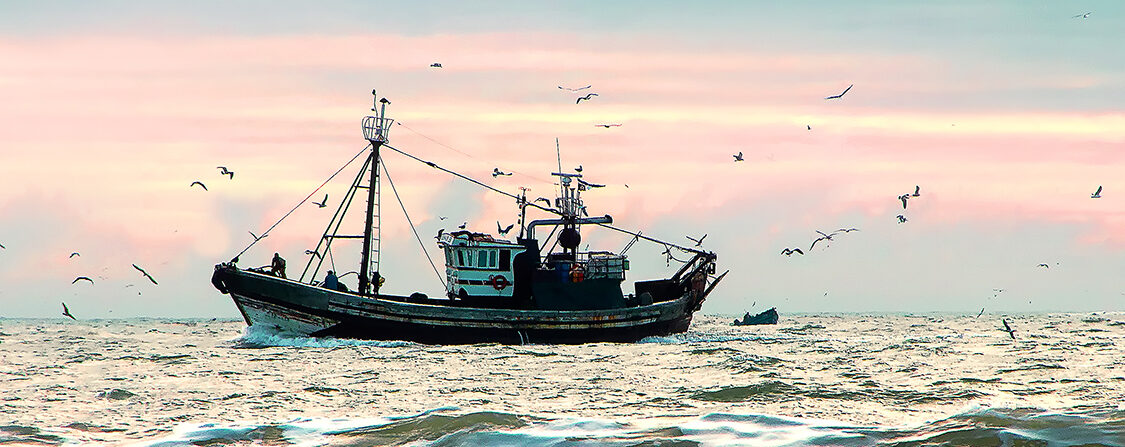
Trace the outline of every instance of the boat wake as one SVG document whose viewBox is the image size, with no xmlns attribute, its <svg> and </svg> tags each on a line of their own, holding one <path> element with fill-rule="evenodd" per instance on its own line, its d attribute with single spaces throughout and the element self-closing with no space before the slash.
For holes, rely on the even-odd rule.
<svg viewBox="0 0 1125 447">
<path fill-rule="evenodd" d="M 270 327 L 254 325 L 244 328 L 241 336 L 229 341 L 230 347 L 238 349 L 256 349 L 276 347 L 329 348 L 335 348 L 353 346 L 397 347 L 414 345 L 410 342 L 400 341 L 382 341 L 347 339 L 327 337 L 313 337 L 282 331 Z"/>
</svg>

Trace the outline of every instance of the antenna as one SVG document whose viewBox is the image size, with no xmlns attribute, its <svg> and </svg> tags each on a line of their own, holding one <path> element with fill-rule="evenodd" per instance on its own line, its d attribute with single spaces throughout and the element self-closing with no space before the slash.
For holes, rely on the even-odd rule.
<svg viewBox="0 0 1125 447">
<path fill-rule="evenodd" d="M 558 172 L 562 172 L 561 163 L 561 153 L 559 147 L 559 140 L 556 136 L 556 151 L 558 162 Z"/>
<path fill-rule="evenodd" d="M 563 172 L 561 166 L 561 151 L 559 147 L 559 140 L 556 136 L 556 152 L 558 163 L 558 172 L 561 173 Z M 560 196 L 564 195 L 565 188 L 566 188 L 564 178 L 560 176 Z M 566 180 L 570 179 L 565 179 Z"/>
</svg>

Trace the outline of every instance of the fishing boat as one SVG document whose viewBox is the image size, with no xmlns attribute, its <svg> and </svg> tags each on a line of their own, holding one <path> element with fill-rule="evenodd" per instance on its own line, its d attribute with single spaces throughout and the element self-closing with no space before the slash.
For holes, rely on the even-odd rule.
<svg viewBox="0 0 1125 447">
<path fill-rule="evenodd" d="M 353 160 L 366 153 L 366 160 L 309 258 L 299 278 L 286 278 L 283 270 L 238 267 L 238 258 L 278 224 L 274 225 L 230 261 L 216 264 L 211 282 L 221 293 L 230 295 L 248 326 L 263 326 L 290 333 L 309 336 L 411 341 L 425 344 L 634 342 L 644 338 L 685 332 L 706 298 L 728 272 L 716 276 L 716 253 L 663 241 L 614 226 L 612 216 L 590 216 L 580 194 L 599 185 L 584 181 L 580 172 L 552 172 L 559 185 L 555 199 L 540 198 L 528 202 L 526 188 L 517 194 L 506 192 L 389 145 L 388 136 L 394 121 L 386 117 L 387 99 L 376 96 L 372 115 L 362 118 L 363 135 L 368 144 Z M 444 258 L 444 274 L 430 261 L 445 288 L 434 296 L 418 290 L 408 294 L 385 293 L 379 269 L 381 258 L 380 186 L 384 176 L 398 198 L 381 153 L 389 151 L 515 200 L 519 213 L 518 234 L 513 240 L 502 237 L 514 228 L 501 229 L 494 235 L 465 230 L 440 231 L 436 243 Z M 638 240 L 660 244 L 671 261 L 673 250 L 688 255 L 672 276 L 633 282 L 627 289 L 622 287 L 631 264 L 625 252 Z M 333 244 L 356 239 L 362 243 L 356 290 L 349 289 L 335 271 L 320 280 L 326 258 L 331 259 Z M 622 232 L 633 237 L 621 252 L 579 250 L 583 230 L 588 228 Z M 366 198 L 363 234 L 340 234 L 341 225 L 357 196 Z M 544 217 L 528 221 L 530 211 Z"/>
</svg>

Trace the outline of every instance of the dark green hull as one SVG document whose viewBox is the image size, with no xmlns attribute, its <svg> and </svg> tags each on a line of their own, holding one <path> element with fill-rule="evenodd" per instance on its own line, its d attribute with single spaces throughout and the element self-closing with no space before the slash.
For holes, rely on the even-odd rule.
<svg viewBox="0 0 1125 447">
<path fill-rule="evenodd" d="M 688 289 L 674 298 L 652 304 L 612 309 L 590 310 L 555 310 L 483 308 L 443 305 L 443 300 L 427 300 L 423 303 L 412 302 L 406 297 L 387 295 L 371 297 L 331 290 L 252 271 L 240 270 L 229 265 L 217 265 L 211 282 L 222 292 L 231 295 L 248 325 L 263 325 L 296 334 L 382 340 L 403 340 L 429 344 L 634 342 L 646 337 L 668 335 L 685 332 L 690 325 L 693 313 L 698 311 L 709 290 Z"/>
</svg>

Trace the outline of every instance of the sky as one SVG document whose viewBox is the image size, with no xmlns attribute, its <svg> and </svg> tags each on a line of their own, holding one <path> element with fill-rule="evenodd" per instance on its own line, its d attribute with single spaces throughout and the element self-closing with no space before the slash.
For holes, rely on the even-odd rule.
<svg viewBox="0 0 1125 447">
<path fill-rule="evenodd" d="M 431 2 L 0 2 L 0 245 L 0 317 L 61 317 L 61 301 L 79 318 L 170 317 L 238 317 L 235 305 L 208 282 L 214 265 L 233 257 L 365 147 L 359 124 L 372 105 L 371 89 L 390 100 L 390 145 L 508 191 L 551 197 L 557 138 L 564 171 L 582 165 L 586 180 L 608 185 L 583 195 L 591 215 L 611 214 L 616 225 L 678 244 L 707 234 L 702 247 L 717 253 L 720 271 L 731 271 L 702 307 L 705 314 L 738 314 L 774 307 L 785 312 L 1082 312 L 1125 311 L 1125 56 L 1111 48 L 1125 40 L 1125 3 L 1114 1 L 793 1 Z M 513 224 L 518 212 L 512 201 L 390 152 L 384 162 L 430 255 L 439 256 L 431 234 L 467 222 L 471 230 L 493 232 L 496 223 Z M 242 256 L 242 266 L 266 265 L 276 251 L 288 260 L 290 276 L 300 273 L 357 168 L 354 163 L 312 198 L 330 195 L 326 209 L 306 203 Z M 442 289 L 389 188 L 383 185 L 381 270 L 389 293 L 441 295 Z M 639 243 L 630 249 L 629 282 L 671 274 L 660 245 Z M 621 250 L 629 240 L 621 234 L 589 229 L 582 236 L 592 249 Z M 335 261 L 345 265 L 358 259 L 359 246 L 335 246 Z M 558 88 L 587 86 L 599 96 L 575 105 L 578 94 Z M 859 228 L 811 248 L 818 232 Z M 904 209 L 897 196 L 921 188 Z M 132 263 L 148 271 L 160 284 L 147 283 Z M 781 256 L 784 248 L 802 248 L 804 255 Z M 233 180 L 219 174 L 216 165 L 236 171 Z M 493 167 L 515 174 L 493 179 Z"/>
</svg>

